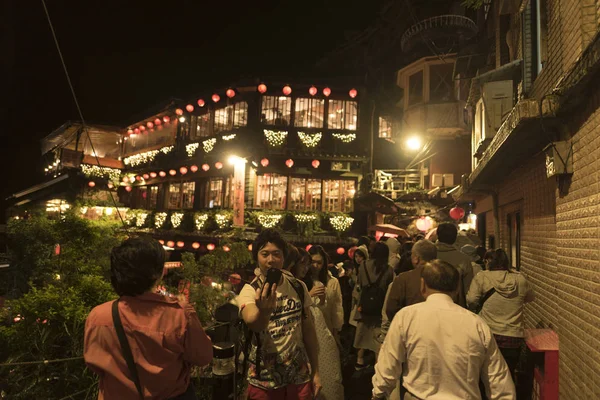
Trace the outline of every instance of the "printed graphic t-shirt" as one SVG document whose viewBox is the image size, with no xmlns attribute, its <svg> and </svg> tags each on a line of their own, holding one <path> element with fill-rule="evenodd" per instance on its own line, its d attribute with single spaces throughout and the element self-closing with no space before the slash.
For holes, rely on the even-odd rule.
<svg viewBox="0 0 600 400">
<path fill-rule="evenodd" d="M 302 304 L 296 291 L 289 280 L 294 279 L 287 271 L 283 271 L 284 283 L 276 289 L 277 299 L 276 308 L 270 319 L 268 328 L 259 334 L 260 342 L 260 376 L 257 375 L 256 365 L 256 344 L 253 340 L 249 356 L 248 380 L 251 385 L 266 389 L 275 389 L 292 384 L 303 384 L 310 380 L 309 362 L 304 345 L 301 322 L 304 308 L 306 315 L 310 312 L 309 308 L 313 302 L 304 283 L 298 280 L 304 291 L 304 304 Z M 241 311 L 247 304 L 255 304 L 256 291 L 251 285 L 245 284 L 237 300 Z M 263 287 L 264 277 L 259 277 L 259 287 Z"/>
</svg>

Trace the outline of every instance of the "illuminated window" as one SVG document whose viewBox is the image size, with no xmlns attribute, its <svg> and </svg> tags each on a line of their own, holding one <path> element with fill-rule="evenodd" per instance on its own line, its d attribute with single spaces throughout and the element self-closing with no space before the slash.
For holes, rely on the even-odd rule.
<svg viewBox="0 0 600 400">
<path fill-rule="evenodd" d="M 262 124 L 279 126 L 288 126 L 290 122 L 292 98 L 284 96 L 277 97 L 277 96 L 262 96 L 261 121 Z"/>
<path fill-rule="evenodd" d="M 351 212 L 353 209 L 353 201 L 356 190 L 355 189 L 355 181 L 351 180 L 325 180 L 323 185 L 324 195 L 324 207 L 323 211 L 338 212 Z"/>
<path fill-rule="evenodd" d="M 309 127 L 322 128 L 324 121 L 324 106 L 325 102 L 323 99 L 311 98 L 297 98 L 295 105 L 295 121 L 294 125 L 297 127 Z"/>
<path fill-rule="evenodd" d="M 151 209 L 156 209 L 158 204 L 158 199 L 159 187 L 157 186 L 150 186 L 149 189 L 149 198 L 148 207 Z"/>
<path fill-rule="evenodd" d="M 181 198 L 181 186 L 178 182 L 177 184 L 170 184 L 169 187 L 168 208 L 171 209 L 175 209 L 180 208 Z"/>
<path fill-rule="evenodd" d="M 317 179 L 292 178 L 291 182 L 290 199 L 290 210 L 296 210 L 317 211 L 321 210 L 321 180 Z"/>
<path fill-rule="evenodd" d="M 223 206 L 223 179 L 212 179 L 207 182 L 206 199 L 206 205 L 208 208 L 219 207 Z"/>
<path fill-rule="evenodd" d="M 248 106 L 247 102 L 239 102 L 234 105 L 233 116 L 233 127 L 235 128 L 239 127 L 243 127 L 247 125 L 248 113 Z"/>
<path fill-rule="evenodd" d="M 328 121 L 328 129 L 336 129 L 357 130 L 357 103 L 353 101 L 333 100 L 329 100 Z"/>
<path fill-rule="evenodd" d="M 192 122 L 191 138 L 194 139 L 202 137 L 206 137 L 211 135 L 210 128 L 210 113 L 208 113 L 198 116 L 192 116 L 191 120 Z"/>
<path fill-rule="evenodd" d="M 379 117 L 379 138 L 392 138 L 392 124 L 391 119 L 390 119 L 386 117 Z"/>
<path fill-rule="evenodd" d="M 266 209 L 285 209 L 286 205 L 287 177 L 274 174 L 266 174 L 257 176 L 257 182 L 255 200 L 255 206 Z"/>
<path fill-rule="evenodd" d="M 411 105 L 418 104 L 423 102 L 423 71 L 419 71 L 409 77 L 409 83 L 408 81 L 409 86 L 408 95 L 408 104 Z"/>
<path fill-rule="evenodd" d="M 137 188 L 137 202 L 136 206 L 140 208 L 146 208 L 147 203 L 148 191 L 146 186 L 142 186 Z"/>
<path fill-rule="evenodd" d="M 227 106 L 227 107 L 215 110 L 214 113 L 215 117 L 214 124 L 214 133 L 218 133 L 218 132 L 231 129 L 230 126 L 230 114 L 234 108 L 231 106 Z"/>
<path fill-rule="evenodd" d="M 182 184 L 182 208 L 184 209 L 188 209 L 193 208 L 194 204 L 195 184 L 195 182 L 186 182 Z"/>
</svg>

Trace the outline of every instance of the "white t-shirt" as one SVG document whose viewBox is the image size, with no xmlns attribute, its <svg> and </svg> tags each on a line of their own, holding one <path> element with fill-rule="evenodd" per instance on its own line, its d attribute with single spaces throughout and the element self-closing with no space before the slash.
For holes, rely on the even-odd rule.
<svg viewBox="0 0 600 400">
<path fill-rule="evenodd" d="M 301 304 L 299 296 L 289 280 L 294 278 L 288 271 L 282 271 L 284 279 L 282 285 L 278 287 L 276 291 L 277 297 L 276 308 L 271 316 L 267 330 L 260 332 L 260 347 L 261 353 L 260 360 L 261 364 L 260 377 L 256 373 L 256 347 L 253 343 L 250 349 L 248 378 L 250 384 L 267 389 L 274 389 L 291 384 L 301 384 L 310 380 L 310 372 L 307 354 L 304 345 L 301 322 L 304 308 L 306 315 L 310 312 L 309 308 L 312 304 L 310 295 L 304 283 L 298 280 L 304 292 L 304 304 Z M 256 292 L 253 286 L 246 284 L 237 299 L 240 311 L 249 304 L 255 304 Z M 265 278 L 261 276 L 258 278 L 258 286 L 262 288 Z"/>
</svg>

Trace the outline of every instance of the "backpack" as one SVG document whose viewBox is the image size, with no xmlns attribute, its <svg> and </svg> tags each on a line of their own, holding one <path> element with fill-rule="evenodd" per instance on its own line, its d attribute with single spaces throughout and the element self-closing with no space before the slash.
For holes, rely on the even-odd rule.
<svg viewBox="0 0 600 400">
<path fill-rule="evenodd" d="M 260 377 L 261 370 L 260 361 L 260 350 L 261 348 L 260 333 L 252 331 L 243 320 L 244 319 L 240 317 L 243 334 L 244 342 L 241 347 L 244 356 L 242 372 L 243 372 L 243 377 L 246 377 L 248 368 L 248 364 L 250 353 L 250 348 L 253 341 L 256 346 L 256 358 L 255 363 L 257 376 Z M 296 292 L 302 306 L 302 319 L 306 318 L 306 312 L 304 308 L 304 297 L 305 293 L 304 289 L 297 279 L 290 277 L 284 275 L 284 279 L 288 279 L 288 280 Z M 260 288 L 258 279 L 249 284 L 256 290 Z"/>
<path fill-rule="evenodd" d="M 362 316 L 376 316 L 380 317 L 384 302 L 385 301 L 386 291 L 381 287 L 380 282 L 386 271 L 382 272 L 374 283 L 372 283 L 368 272 L 367 264 L 364 264 L 366 277 L 367 277 L 368 285 L 362 288 L 359 304 L 359 309 Z"/>
</svg>

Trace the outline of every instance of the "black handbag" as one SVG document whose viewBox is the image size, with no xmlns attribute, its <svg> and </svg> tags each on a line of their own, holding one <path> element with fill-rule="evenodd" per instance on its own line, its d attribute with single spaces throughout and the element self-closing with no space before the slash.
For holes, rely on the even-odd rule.
<svg viewBox="0 0 600 400">
<path fill-rule="evenodd" d="M 475 314 L 479 314 L 483 308 L 484 304 L 496 291 L 494 287 L 487 292 L 485 294 L 480 300 L 475 309 Z"/>
<path fill-rule="evenodd" d="M 112 313 L 113 321 L 122 352 L 122 354 L 127 364 L 130 374 L 130 378 L 134 383 L 138 392 L 140 399 L 144 399 L 143 391 L 135 363 L 133 357 L 121 320 L 118 309 L 119 298 L 113 302 L 112 309 Z M 185 393 L 173 398 L 166 400 L 197 400 L 193 385 L 190 383 Z"/>
</svg>

